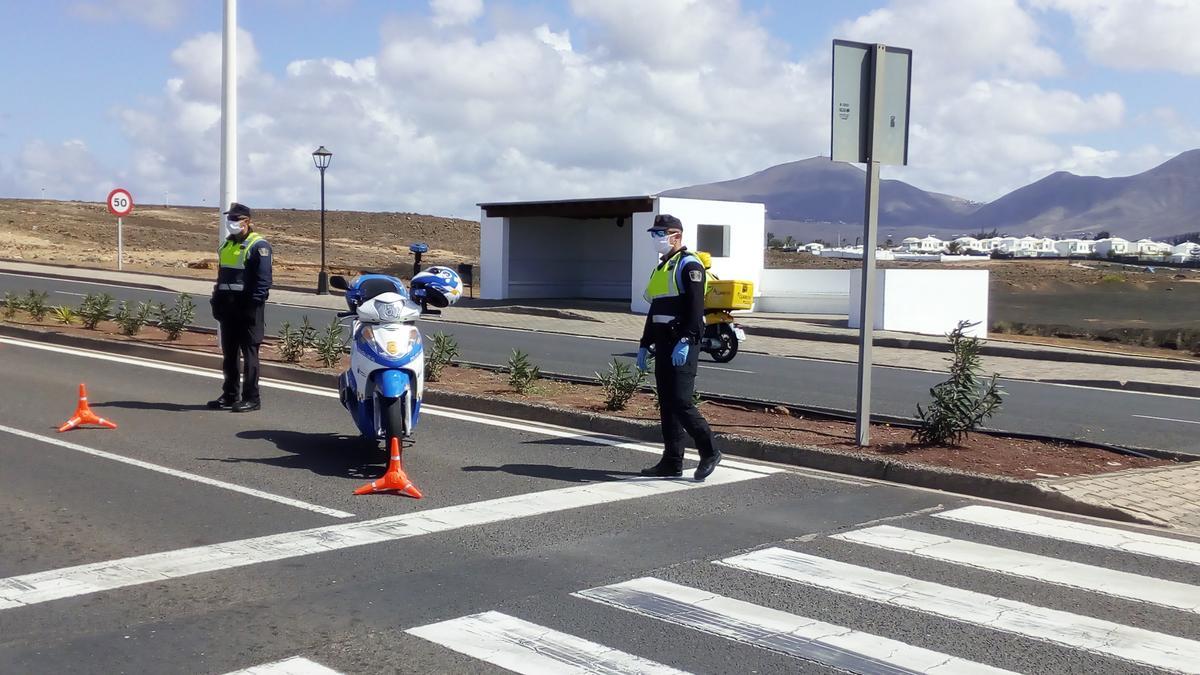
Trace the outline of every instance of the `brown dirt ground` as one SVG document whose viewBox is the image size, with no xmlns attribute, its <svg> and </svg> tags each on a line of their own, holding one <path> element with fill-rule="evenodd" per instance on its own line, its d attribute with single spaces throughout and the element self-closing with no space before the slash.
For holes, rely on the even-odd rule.
<svg viewBox="0 0 1200 675">
<path fill-rule="evenodd" d="M 326 259 L 333 273 L 353 273 L 363 269 L 404 273 L 411 271 L 412 257 L 407 245 L 420 240 L 428 244 L 431 250 L 422 258 L 425 265 L 479 262 L 479 223 L 472 221 L 409 213 L 326 212 Z M 43 263 L 116 268 L 116 222 L 103 203 L 0 199 L 0 238 L 6 242 L 5 257 Z M 217 240 L 217 216 L 213 208 L 180 206 L 140 205 L 124 221 L 125 270 L 211 279 L 215 267 Z M 274 251 L 276 284 L 314 285 L 320 259 L 320 212 L 290 209 L 255 209 L 256 228 L 271 240 Z"/>
<path fill-rule="evenodd" d="M 854 423 L 805 415 L 782 408 L 767 410 L 706 402 L 700 408 L 716 432 L 791 444 L 811 446 L 838 453 L 864 453 L 913 463 L 1022 479 L 1031 479 L 1094 474 L 1171 464 L 1166 460 L 1130 457 L 1080 445 L 1023 440 L 988 434 L 970 434 L 961 447 L 925 447 L 912 442 L 910 430 L 885 424 L 871 425 L 872 447 L 857 448 Z M 603 409 L 603 394 L 598 386 L 541 380 L 530 394 L 520 395 L 507 386 L 507 375 L 477 368 L 453 367 L 445 369 L 439 382 L 428 384 L 431 389 L 488 396 L 507 400 L 522 401 L 641 420 L 657 421 L 658 415 L 651 394 L 639 392 L 624 411 L 610 412 Z M 168 342 L 163 331 L 149 326 L 132 338 L 119 335 L 116 325 L 105 321 L 94 332 L 77 326 L 54 325 L 51 318 L 38 325 L 22 312 L 8 323 L 41 330 L 212 352 L 218 351 L 215 335 L 186 331 L 178 341 Z M 298 364 L 303 368 L 333 373 L 339 370 L 326 368 L 310 353 Z M 279 362 L 278 349 L 273 338 L 262 349 L 263 360 Z M 344 356 L 338 368 L 344 368 L 348 359 Z"/>
</svg>

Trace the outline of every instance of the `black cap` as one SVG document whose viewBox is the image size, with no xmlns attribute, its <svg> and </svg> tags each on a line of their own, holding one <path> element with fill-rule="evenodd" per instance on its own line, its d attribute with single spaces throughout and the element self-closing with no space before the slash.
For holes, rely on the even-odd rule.
<svg viewBox="0 0 1200 675">
<path fill-rule="evenodd" d="M 251 218 L 252 216 L 251 210 L 246 206 L 236 202 L 232 202 L 228 211 L 223 212 L 228 216 L 232 216 L 238 219 L 245 218 Z"/>
<path fill-rule="evenodd" d="M 669 214 L 660 214 L 655 217 L 652 227 L 647 231 L 660 230 L 677 230 L 682 232 L 684 228 L 682 222 L 674 216 Z"/>
</svg>

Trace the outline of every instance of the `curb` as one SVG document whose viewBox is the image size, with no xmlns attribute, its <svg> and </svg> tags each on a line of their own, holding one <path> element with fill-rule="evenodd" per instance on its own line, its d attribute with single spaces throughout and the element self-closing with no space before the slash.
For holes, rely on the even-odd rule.
<svg viewBox="0 0 1200 675">
<path fill-rule="evenodd" d="M 1087 516 L 1152 525 L 1158 524 L 1118 509 L 1081 502 L 1031 482 L 907 463 L 863 454 L 832 452 L 809 446 L 782 444 L 727 434 L 716 434 L 723 452 L 735 456 L 902 484 Z M 657 424 L 592 413 L 554 408 L 540 404 L 505 400 L 426 388 L 424 399 L 428 404 L 511 418 L 529 419 L 548 424 L 570 427 L 596 433 L 655 443 L 661 440 Z M 0 325 L 0 334 L 65 346 L 81 347 L 111 353 L 206 368 L 219 366 L 220 355 L 135 342 L 115 341 Z M 265 377 L 311 386 L 336 387 L 337 375 L 264 362 L 260 368 Z"/>
</svg>

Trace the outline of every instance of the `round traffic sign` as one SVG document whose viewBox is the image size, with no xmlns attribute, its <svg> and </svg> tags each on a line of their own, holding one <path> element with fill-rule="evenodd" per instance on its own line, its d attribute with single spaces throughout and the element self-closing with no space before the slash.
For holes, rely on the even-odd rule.
<svg viewBox="0 0 1200 675">
<path fill-rule="evenodd" d="M 127 216 L 132 212 L 134 204 L 132 197 L 128 191 L 121 188 L 115 188 L 109 194 L 107 200 L 107 206 L 110 213 L 119 217 Z"/>
</svg>

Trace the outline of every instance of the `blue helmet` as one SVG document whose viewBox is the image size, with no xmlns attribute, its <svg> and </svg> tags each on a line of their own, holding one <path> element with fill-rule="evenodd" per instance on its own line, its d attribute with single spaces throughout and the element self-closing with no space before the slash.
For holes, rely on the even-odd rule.
<svg viewBox="0 0 1200 675">
<path fill-rule="evenodd" d="M 463 284 L 461 279 L 455 271 L 449 268 L 440 266 L 433 266 L 411 278 L 410 287 L 413 299 L 419 301 L 424 300 L 430 305 L 440 308 L 455 304 L 461 297 L 463 290 Z"/>
</svg>

